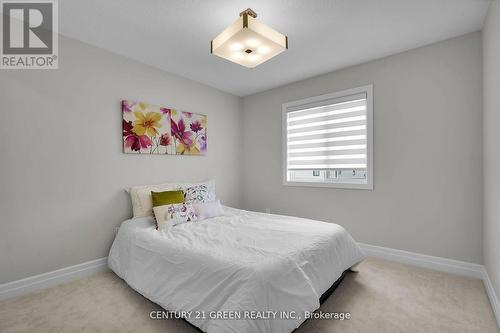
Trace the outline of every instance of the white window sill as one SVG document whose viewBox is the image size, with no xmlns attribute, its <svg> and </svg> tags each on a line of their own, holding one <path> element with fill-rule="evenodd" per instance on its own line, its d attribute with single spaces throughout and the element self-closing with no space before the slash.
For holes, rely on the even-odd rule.
<svg viewBox="0 0 500 333">
<path fill-rule="evenodd" d="M 321 182 L 304 182 L 284 181 L 283 184 L 284 186 L 299 187 L 309 187 L 328 188 L 351 189 L 373 190 L 373 184 L 367 183 L 369 184 L 363 183 L 353 183 L 351 180 L 349 183 L 345 182 L 333 182 L 329 183 Z"/>
</svg>

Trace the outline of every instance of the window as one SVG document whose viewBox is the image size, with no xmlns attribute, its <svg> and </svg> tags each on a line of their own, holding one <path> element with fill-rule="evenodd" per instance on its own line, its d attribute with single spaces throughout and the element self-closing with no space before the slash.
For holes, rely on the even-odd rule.
<svg viewBox="0 0 500 333">
<path fill-rule="evenodd" d="M 372 160 L 373 122 L 373 87 L 370 85 L 283 104 L 283 185 L 368 189 L 373 189 L 373 164 Z"/>
</svg>

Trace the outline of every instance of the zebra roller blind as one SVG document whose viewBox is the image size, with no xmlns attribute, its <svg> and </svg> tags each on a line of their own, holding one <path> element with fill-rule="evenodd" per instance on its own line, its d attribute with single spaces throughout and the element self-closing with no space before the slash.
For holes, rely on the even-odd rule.
<svg viewBox="0 0 500 333">
<path fill-rule="evenodd" d="M 371 86 L 369 86 L 295 102 L 285 104 L 283 109 L 284 115 L 284 140 L 286 144 L 284 151 L 285 156 L 286 182 L 338 183 L 368 184 L 370 162 L 371 118 L 369 111 L 371 111 Z"/>
</svg>

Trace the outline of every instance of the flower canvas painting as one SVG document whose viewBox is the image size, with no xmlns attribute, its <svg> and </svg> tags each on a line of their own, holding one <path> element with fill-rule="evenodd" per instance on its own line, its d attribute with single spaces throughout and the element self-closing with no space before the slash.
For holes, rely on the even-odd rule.
<svg viewBox="0 0 500 333">
<path fill-rule="evenodd" d="M 207 151 L 207 116 L 154 105 L 143 103 L 138 103 L 124 100 L 122 101 L 123 127 L 123 149 L 124 153 L 143 154 L 205 155 Z"/>
</svg>

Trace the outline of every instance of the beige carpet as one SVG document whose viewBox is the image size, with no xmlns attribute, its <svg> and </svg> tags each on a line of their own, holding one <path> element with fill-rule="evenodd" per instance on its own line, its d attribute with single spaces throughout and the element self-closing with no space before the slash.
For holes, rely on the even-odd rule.
<svg viewBox="0 0 500 333">
<path fill-rule="evenodd" d="M 295 332 L 426 332 L 476 332 L 481 333 L 498 332 L 493 313 L 481 281 L 377 259 L 369 259 L 359 266 L 359 273 L 350 273 L 335 292 L 321 307 L 322 311 L 350 312 L 352 319 L 343 321 L 333 320 L 308 320 Z M 135 292 L 113 273 L 107 272 L 65 284 L 42 292 L 0 302 L 0 332 L 198 332 L 182 320 L 149 320 L 149 312 L 154 309 L 162 309 Z"/>
</svg>

